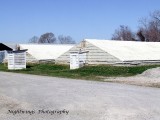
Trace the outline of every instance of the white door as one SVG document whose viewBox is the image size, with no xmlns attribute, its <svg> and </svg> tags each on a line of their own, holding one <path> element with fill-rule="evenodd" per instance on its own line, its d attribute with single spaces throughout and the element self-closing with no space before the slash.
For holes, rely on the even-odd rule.
<svg viewBox="0 0 160 120">
<path fill-rule="evenodd" d="M 70 54 L 70 69 L 75 69 L 79 68 L 79 58 L 78 54 Z"/>
</svg>

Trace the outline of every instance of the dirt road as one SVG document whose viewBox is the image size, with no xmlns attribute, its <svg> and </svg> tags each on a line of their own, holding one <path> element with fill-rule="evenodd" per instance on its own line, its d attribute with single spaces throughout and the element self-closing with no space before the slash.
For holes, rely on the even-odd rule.
<svg viewBox="0 0 160 120">
<path fill-rule="evenodd" d="M 3 120 L 126 120 L 160 120 L 160 89 L 156 88 L 144 87 L 120 84 L 115 83 L 99 82 L 80 80 L 76 80 L 60 78 L 49 77 L 41 76 L 10 73 L 0 72 L 0 119 Z"/>
</svg>

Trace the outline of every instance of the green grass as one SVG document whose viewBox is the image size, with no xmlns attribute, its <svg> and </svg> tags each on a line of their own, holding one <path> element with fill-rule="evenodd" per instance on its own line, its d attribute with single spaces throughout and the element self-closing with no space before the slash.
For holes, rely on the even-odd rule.
<svg viewBox="0 0 160 120">
<path fill-rule="evenodd" d="M 7 66 L 3 64 L 0 64 L 0 71 L 4 71 L 21 73 L 32 74 L 41 75 L 52 76 L 69 78 L 84 79 L 97 80 L 101 80 L 102 77 L 110 77 L 127 76 L 131 76 L 135 75 L 140 74 L 146 70 L 150 68 L 160 67 L 160 65 L 156 65 L 138 66 L 129 66 L 131 67 L 123 66 L 112 66 L 106 65 L 90 66 L 86 66 L 82 68 L 74 70 L 70 70 L 69 67 L 70 66 L 65 65 L 47 64 L 31 64 L 27 65 L 27 69 L 19 70 L 7 70 Z"/>
<path fill-rule="evenodd" d="M 0 71 L 7 71 L 7 65 L 5 64 L 0 64 Z"/>
</svg>

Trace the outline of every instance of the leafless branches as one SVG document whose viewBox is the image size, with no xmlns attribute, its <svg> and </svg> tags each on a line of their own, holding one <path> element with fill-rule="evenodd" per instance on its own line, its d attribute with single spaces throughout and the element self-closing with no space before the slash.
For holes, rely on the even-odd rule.
<svg viewBox="0 0 160 120">
<path fill-rule="evenodd" d="M 137 31 L 138 32 L 134 32 L 137 34 L 134 34 L 128 26 L 122 25 L 117 29 L 115 31 L 113 35 L 112 34 L 112 39 L 115 40 L 128 40 L 126 41 L 134 40 L 150 42 L 160 42 L 160 10 L 158 10 L 154 11 L 154 12 L 150 14 L 149 18 L 144 18 L 140 19 L 139 24 L 140 22 L 140 25 Z"/>
<path fill-rule="evenodd" d="M 54 44 L 58 44 L 56 43 L 63 44 L 75 44 L 76 42 L 71 38 L 73 37 L 60 35 L 58 36 L 58 40 L 52 32 L 50 32 L 48 33 L 42 34 L 39 39 L 37 36 L 33 36 L 29 41 L 29 43 L 43 43 L 52 44 L 50 43 Z"/>
<path fill-rule="evenodd" d="M 67 36 L 59 35 L 58 38 L 60 44 L 75 44 L 75 41 L 71 39 L 73 38 L 69 37 L 71 36 Z"/>
<path fill-rule="evenodd" d="M 129 41 L 133 41 L 134 39 L 134 34 L 130 29 L 128 26 L 121 25 L 118 29 L 117 28 L 112 36 L 112 40 L 118 40 Z"/>
</svg>

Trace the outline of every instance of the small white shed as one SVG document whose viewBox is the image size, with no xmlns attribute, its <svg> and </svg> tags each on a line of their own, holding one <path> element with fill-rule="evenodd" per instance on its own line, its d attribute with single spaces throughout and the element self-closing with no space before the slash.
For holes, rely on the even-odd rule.
<svg viewBox="0 0 160 120">
<path fill-rule="evenodd" d="M 74 53 L 70 53 L 70 69 L 76 69 L 80 68 L 84 66 L 86 62 L 87 54 L 86 53 L 88 52 L 76 52 L 78 53 L 72 52 Z"/>
<path fill-rule="evenodd" d="M 28 50 L 18 50 L 16 51 L 8 51 L 8 69 L 12 70 L 19 69 L 25 69 L 26 67 L 26 51 Z"/>
</svg>

